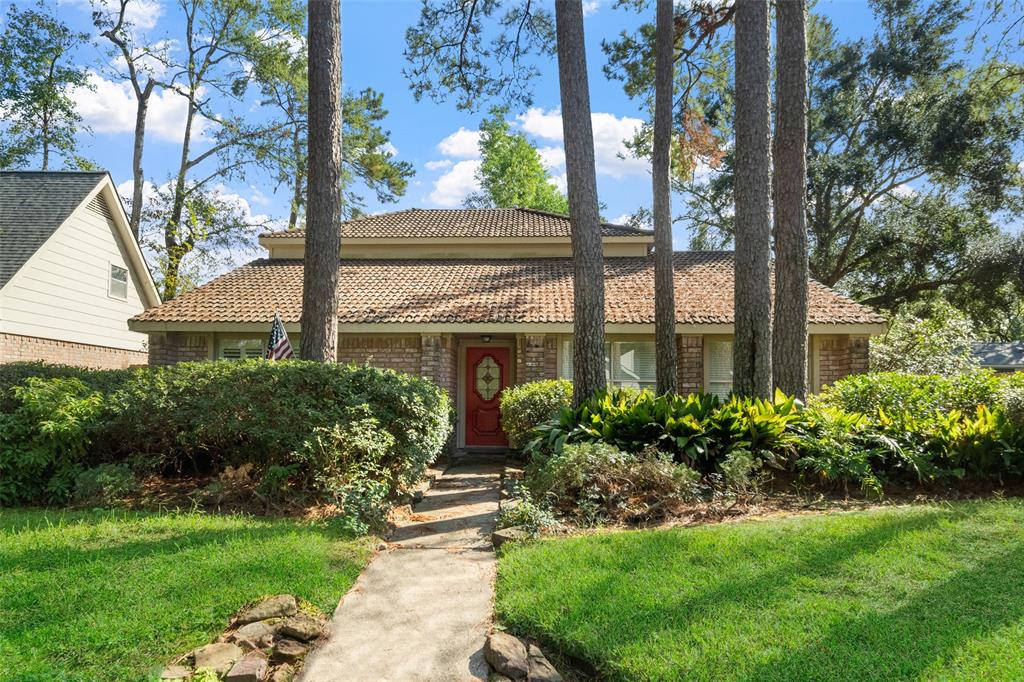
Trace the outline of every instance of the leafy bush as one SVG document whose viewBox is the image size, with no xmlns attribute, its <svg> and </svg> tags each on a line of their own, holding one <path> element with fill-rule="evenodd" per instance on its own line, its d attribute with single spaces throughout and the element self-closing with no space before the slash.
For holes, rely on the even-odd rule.
<svg viewBox="0 0 1024 682">
<path fill-rule="evenodd" d="M 519 484 L 512 489 L 510 499 L 502 503 L 496 523 L 497 528 L 506 528 L 516 526 L 522 527 L 533 535 L 537 535 L 542 529 L 558 525 L 552 511 L 546 503 L 537 501 L 526 486 Z"/>
<path fill-rule="evenodd" d="M 979 365 L 971 353 L 971 343 L 974 339 L 974 332 L 970 321 L 961 313 L 947 304 L 940 303 L 930 307 L 927 317 L 919 317 L 909 311 L 902 311 L 891 320 L 886 334 L 872 339 L 869 348 L 871 370 L 878 372 L 896 372 L 917 373 L 952 377 L 970 372 Z"/>
<path fill-rule="evenodd" d="M 134 473 L 128 465 L 121 463 L 104 463 L 80 472 L 75 479 L 74 500 L 79 503 L 109 506 L 114 504 L 136 490 L 138 486 Z"/>
<path fill-rule="evenodd" d="M 510 447 L 519 449 L 527 445 L 535 428 L 559 414 L 562 410 L 571 406 L 572 396 L 572 382 L 563 379 L 532 382 L 507 388 L 503 391 L 501 399 L 501 415 L 503 428 L 508 437 Z"/>
<path fill-rule="evenodd" d="M 0 412 L 0 504 L 34 501 L 63 502 L 70 494 L 80 468 L 103 460 L 146 462 L 155 471 L 191 470 L 212 472 L 249 463 L 264 475 L 257 491 L 273 496 L 285 494 L 294 484 L 312 482 L 315 490 L 346 502 L 346 508 L 365 508 L 397 487 L 418 481 L 445 444 L 451 429 L 451 403 L 443 391 L 427 380 L 367 366 L 345 366 L 298 361 L 278 362 L 251 361 L 247 362 L 188 363 L 116 373 L 72 370 L 88 379 L 32 377 L 30 373 L 58 371 L 46 365 L 23 365 L 7 374 L 10 407 Z"/>
<path fill-rule="evenodd" d="M 972 412 L 980 405 L 994 405 L 997 401 L 1001 385 L 998 376 L 987 370 L 975 370 L 952 377 L 931 375 L 885 372 L 851 375 L 833 383 L 815 400 L 819 403 L 852 412 L 874 415 L 880 409 L 889 414 L 904 412 L 920 415 L 951 411 Z"/>
<path fill-rule="evenodd" d="M 19 403 L 14 392 L 15 386 L 24 385 L 28 378 L 52 379 L 59 378 L 79 380 L 89 388 L 102 394 L 107 394 L 119 387 L 133 374 L 134 370 L 95 370 L 65 365 L 51 364 L 39 362 L 18 362 L 16 363 L 0 364 L 0 413 L 8 413 L 17 409 Z"/>
<path fill-rule="evenodd" d="M 76 378 L 45 379 L 30 377 L 12 387 L 12 392 L 16 405 L 12 411 L 0 413 L 0 469 L 0 504 L 6 505 L 33 502 L 65 502 L 71 495 L 75 478 L 86 461 L 92 431 L 96 427 L 102 406 L 101 396 Z"/>
<path fill-rule="evenodd" d="M 1020 436 L 1024 439 L 1024 371 L 1007 376 L 1001 383 L 998 400 L 1001 409 L 1012 427 L 1018 431 Z"/>
<path fill-rule="evenodd" d="M 790 423 L 800 418 L 799 406 L 794 399 L 779 395 L 774 402 L 755 399 L 734 397 L 723 403 L 718 397 L 709 394 L 673 395 L 654 395 L 651 391 L 611 391 L 595 397 L 574 409 L 565 409 L 555 420 L 536 428 L 537 436 L 526 449 L 541 461 L 548 456 L 559 453 L 567 443 L 603 442 L 630 453 L 639 453 L 650 447 L 672 454 L 677 461 L 698 467 L 705 471 L 713 471 L 716 463 L 734 449 L 746 449 L 772 461 L 790 451 L 793 439 L 787 428 Z"/>
<path fill-rule="evenodd" d="M 685 465 L 673 462 L 670 456 L 649 448 L 639 455 L 630 455 L 606 443 L 579 443 L 566 446 L 543 465 L 532 472 L 530 486 L 533 493 L 539 498 L 549 500 L 554 508 L 585 525 L 594 525 L 606 520 L 646 521 L 669 515 L 696 498 L 700 473 Z"/>
</svg>

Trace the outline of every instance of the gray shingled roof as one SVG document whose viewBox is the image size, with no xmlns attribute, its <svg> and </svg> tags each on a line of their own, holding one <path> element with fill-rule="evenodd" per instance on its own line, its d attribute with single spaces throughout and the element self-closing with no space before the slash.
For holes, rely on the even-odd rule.
<svg viewBox="0 0 1024 682">
<path fill-rule="evenodd" d="M 978 360 L 982 367 L 1001 368 L 1018 368 L 1024 370 L 1024 341 L 1019 342 L 989 343 L 975 343 L 972 347 L 973 354 Z"/>
<path fill-rule="evenodd" d="M 569 216 L 522 208 L 470 209 L 412 209 L 365 216 L 344 222 L 341 226 L 342 239 L 357 238 L 477 239 L 482 238 L 570 238 Z M 654 233 L 626 226 L 603 223 L 602 232 L 604 237 L 650 237 Z M 292 238 L 305 236 L 304 231 L 286 231 L 261 234 L 264 238 Z"/>
<path fill-rule="evenodd" d="M 106 172 L 54 172 L 0 171 L 0 289 L 4 286 L 30 257 L 37 251 L 106 175 Z"/>
</svg>

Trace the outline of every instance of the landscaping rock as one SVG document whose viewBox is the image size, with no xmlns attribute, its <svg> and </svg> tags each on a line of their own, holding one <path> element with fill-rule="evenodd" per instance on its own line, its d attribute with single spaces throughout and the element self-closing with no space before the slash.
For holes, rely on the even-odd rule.
<svg viewBox="0 0 1024 682">
<path fill-rule="evenodd" d="M 235 619 L 238 624 L 246 624 L 267 619 L 291 616 L 297 613 L 297 605 L 294 595 L 284 594 L 268 598 L 244 611 Z"/>
<path fill-rule="evenodd" d="M 190 669 L 181 665 L 170 665 L 163 670 L 160 677 L 161 680 L 182 680 L 187 678 L 191 673 Z"/>
<path fill-rule="evenodd" d="M 485 658 L 494 670 L 514 680 L 527 678 L 530 670 L 527 647 L 520 639 L 503 632 L 494 632 L 489 635 L 484 648 Z"/>
<path fill-rule="evenodd" d="M 215 671 L 218 675 L 222 676 L 230 670 L 235 662 L 242 658 L 243 652 L 240 647 L 232 643 L 214 643 L 196 649 L 193 653 L 195 668 L 209 668 Z"/>
<path fill-rule="evenodd" d="M 528 678 L 530 682 L 562 682 L 562 677 L 546 657 L 538 646 L 530 644 L 528 648 L 529 665 L 530 669 Z"/>
<path fill-rule="evenodd" d="M 492 533 L 491 539 L 493 546 L 496 550 L 507 542 L 519 541 L 529 539 L 531 535 L 523 526 L 515 526 L 508 528 L 496 530 Z"/>
<path fill-rule="evenodd" d="M 304 656 L 308 650 L 308 647 L 296 641 L 289 639 L 282 639 L 276 643 L 274 647 L 273 658 L 275 661 L 292 662 Z"/>
<path fill-rule="evenodd" d="M 302 641 L 310 641 L 320 636 L 323 631 L 323 625 L 317 620 L 307 614 L 300 613 L 284 621 L 279 628 L 279 634 L 284 636 Z"/>
<path fill-rule="evenodd" d="M 244 657 L 233 666 L 227 674 L 225 678 L 225 682 L 263 682 L 267 674 L 269 665 L 265 656 L 258 652 L 252 652 Z"/>
<path fill-rule="evenodd" d="M 285 663 L 274 668 L 269 679 L 269 682 L 291 682 L 295 674 L 295 669 L 289 664 Z"/>
<path fill-rule="evenodd" d="M 508 677 L 497 672 L 491 671 L 488 676 L 488 682 L 513 682 L 511 678 Z"/>
<path fill-rule="evenodd" d="M 261 640 L 268 635 L 273 636 L 276 632 L 277 628 L 276 624 L 272 624 L 261 620 L 244 625 L 230 635 L 229 640 L 234 641 L 241 639 L 257 642 Z"/>
</svg>

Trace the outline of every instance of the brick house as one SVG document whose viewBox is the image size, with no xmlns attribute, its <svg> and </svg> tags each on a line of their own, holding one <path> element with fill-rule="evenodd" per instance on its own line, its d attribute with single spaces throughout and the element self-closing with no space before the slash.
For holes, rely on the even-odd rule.
<svg viewBox="0 0 1024 682">
<path fill-rule="evenodd" d="M 0 172 L 0 363 L 19 361 L 41 361 L 87 367 L 116 368 L 147 363 L 146 335 L 129 329 L 127 320 L 161 301 L 110 176 L 104 172 Z"/>
<path fill-rule="evenodd" d="M 360 218 L 343 224 L 339 282 L 339 360 L 388 367 L 429 377 L 448 390 L 458 406 L 457 447 L 484 447 L 504 445 L 497 414 L 498 395 L 504 386 L 537 379 L 571 376 L 573 291 L 568 218 L 524 209 L 411 210 Z M 149 334 L 150 363 L 165 364 L 184 360 L 262 357 L 273 313 L 279 311 L 296 347 L 300 331 L 304 233 L 278 232 L 260 236 L 268 255 L 130 320 L 130 328 Z M 731 252 L 676 252 L 675 269 L 680 390 L 728 393 L 732 384 L 733 260 Z M 620 226 L 603 225 L 608 381 L 619 386 L 654 386 L 652 233 Z M 881 316 L 814 281 L 810 291 L 810 374 L 814 390 L 849 373 L 867 370 L 867 339 L 885 328 Z"/>
</svg>

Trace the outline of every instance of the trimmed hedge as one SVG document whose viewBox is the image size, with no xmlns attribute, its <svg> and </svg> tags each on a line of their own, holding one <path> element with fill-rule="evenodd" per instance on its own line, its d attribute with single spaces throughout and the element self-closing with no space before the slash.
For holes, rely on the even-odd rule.
<svg viewBox="0 0 1024 682">
<path fill-rule="evenodd" d="M 503 429 L 507 435 L 510 447 L 520 449 L 527 445 L 535 428 L 559 414 L 562 410 L 571 406 L 572 398 L 572 382 L 564 379 L 536 381 L 506 388 L 502 394 L 500 406 Z"/>
<path fill-rule="evenodd" d="M 0 465 L 0 503 L 63 502 L 72 494 L 71 484 L 82 469 L 106 462 L 130 462 L 135 466 L 163 472 L 187 470 L 216 472 L 227 466 L 251 464 L 280 483 L 289 478 L 315 483 L 318 490 L 340 498 L 349 482 L 373 476 L 391 488 L 418 480 L 443 448 L 451 429 L 451 403 L 445 392 L 427 380 L 369 366 L 326 364 L 304 361 L 268 362 L 256 360 L 243 362 L 199 362 L 115 372 L 71 370 L 43 365 L 5 366 L 0 377 L 0 447 L 6 450 Z M 331 468 L 330 477 L 312 468 Z"/>
</svg>

